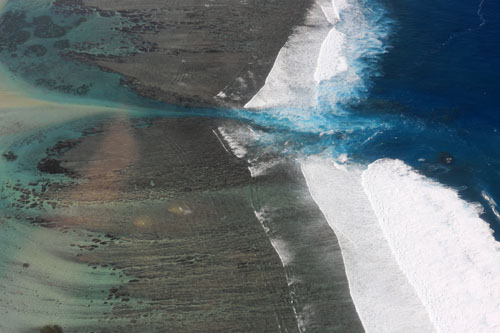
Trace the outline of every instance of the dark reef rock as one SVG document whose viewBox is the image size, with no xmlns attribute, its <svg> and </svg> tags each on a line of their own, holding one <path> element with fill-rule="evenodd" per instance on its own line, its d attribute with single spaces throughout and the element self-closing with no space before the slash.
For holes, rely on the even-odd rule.
<svg viewBox="0 0 500 333">
<path fill-rule="evenodd" d="M 81 140 L 75 139 L 66 139 L 68 140 L 59 141 L 51 148 L 47 151 L 48 156 L 60 156 L 69 150 L 77 145 L 81 142 Z"/>
<path fill-rule="evenodd" d="M 8 161 L 15 161 L 18 157 L 15 153 L 11 151 L 8 151 L 2 154 L 2 156 Z"/>
<path fill-rule="evenodd" d="M 38 163 L 37 168 L 40 172 L 52 174 L 68 174 L 69 172 L 68 170 L 60 165 L 60 161 L 57 160 L 52 158 L 44 158 Z"/>
<path fill-rule="evenodd" d="M 34 35 L 40 38 L 58 38 L 64 36 L 66 33 L 66 29 L 54 23 L 49 16 L 40 16 L 33 19 L 33 22 L 35 26 Z"/>
<path fill-rule="evenodd" d="M 171 2 L 160 0 L 137 1 L 131 0 L 110 1 L 102 0 L 56 0 L 52 4 L 56 13 L 69 13 L 81 15 L 98 14 L 102 21 L 109 23 L 109 29 L 119 35 L 122 45 L 113 54 L 90 52 L 82 45 L 71 45 L 74 52 L 65 52 L 64 57 L 97 67 L 102 70 L 122 75 L 124 85 L 144 98 L 186 106 L 207 106 L 220 105 L 232 107 L 242 107 L 262 87 L 278 53 L 296 26 L 305 24 L 305 15 L 313 1 L 307 0 L 282 1 L 278 0 L 258 0 L 250 2 L 234 2 L 230 0 L 212 0 L 209 10 L 203 1 Z M 223 89 L 227 99 L 215 98 Z M 104 19 L 115 16 L 113 20 Z"/>
<path fill-rule="evenodd" d="M 58 325 L 47 325 L 40 329 L 40 333 L 63 333 L 63 329 Z"/>
<path fill-rule="evenodd" d="M 24 30 L 19 30 L 21 31 L 17 31 L 10 36 L 9 40 L 9 44 L 19 45 L 23 44 L 28 41 L 30 37 L 30 33 L 28 31 Z"/>
<path fill-rule="evenodd" d="M 66 39 L 64 40 L 59 40 L 55 42 L 54 43 L 54 47 L 61 50 L 66 49 L 70 47 L 70 41 Z"/>
<path fill-rule="evenodd" d="M 437 162 L 441 164 L 448 165 L 452 164 L 454 162 L 454 158 L 452 154 L 448 152 L 439 152 L 437 158 Z"/>
<path fill-rule="evenodd" d="M 26 15 L 22 12 L 17 12 L 7 11 L 0 19 L 0 39 L 8 39 L 12 35 L 21 30 L 29 25 L 25 19 Z"/>
<path fill-rule="evenodd" d="M 78 19 L 73 23 L 73 27 L 77 27 L 83 23 L 84 23 L 88 20 L 86 19 L 88 18 L 82 17 Z"/>
<path fill-rule="evenodd" d="M 74 85 L 68 84 L 58 83 L 55 79 L 51 79 L 40 78 L 35 81 L 35 85 L 45 88 L 49 90 L 61 92 L 62 93 L 83 96 L 87 95 L 91 88 L 93 84 L 83 84 L 77 87 L 73 86 Z"/>
<path fill-rule="evenodd" d="M 0 17 L 0 49 L 2 50 L 7 49 L 8 52 L 12 53 L 17 51 L 17 47 L 23 44 L 28 41 L 31 35 L 29 31 L 22 30 L 30 25 L 25 21 L 25 15 L 24 13 L 8 11 Z"/>
<path fill-rule="evenodd" d="M 38 44 L 36 45 L 32 45 L 27 48 L 24 53 L 25 56 L 33 56 L 40 57 L 45 55 L 47 51 L 47 49 L 42 45 Z"/>
</svg>

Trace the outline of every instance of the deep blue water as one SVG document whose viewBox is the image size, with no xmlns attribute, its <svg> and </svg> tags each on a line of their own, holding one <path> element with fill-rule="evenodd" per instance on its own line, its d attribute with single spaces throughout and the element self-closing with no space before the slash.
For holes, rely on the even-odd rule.
<svg viewBox="0 0 500 333">
<path fill-rule="evenodd" d="M 388 16 L 395 22 L 389 41 L 391 47 L 387 53 L 381 57 L 380 70 L 381 75 L 373 79 L 366 101 L 357 106 L 366 112 L 390 113 L 404 116 L 405 120 L 395 128 L 376 137 L 359 152 L 366 158 L 376 158 L 382 155 L 401 159 L 443 182 L 462 189 L 461 194 L 465 198 L 483 203 L 487 207 L 485 216 L 498 234 L 499 222 L 480 195 L 483 190 L 495 199 L 500 199 L 500 100 L 498 94 L 500 79 L 500 3 L 492 0 L 420 1 L 384 1 Z M 440 163 L 444 158 L 452 156 L 452 163 Z M 426 163 L 418 162 L 418 158 L 425 158 Z"/>
<path fill-rule="evenodd" d="M 270 132 L 277 133 L 271 141 L 294 142 L 295 148 L 306 154 L 317 154 L 325 151 L 336 157 L 344 152 L 354 161 L 369 163 L 384 157 L 401 159 L 426 175 L 456 189 L 464 199 L 481 203 L 485 209 L 484 217 L 491 225 L 499 239 L 500 221 L 483 194 L 500 202 L 500 102 L 497 91 L 500 85 L 500 3 L 490 0 L 424 1 L 358 0 L 356 10 L 351 8 L 341 13 L 342 21 L 335 27 L 347 36 L 346 54 L 350 69 L 348 73 L 343 73 L 321 86 L 320 107 L 307 109 L 275 109 L 248 116 L 254 122 L 268 126 Z M 351 81 L 352 75 L 359 77 L 358 81 Z M 362 23 L 357 22 L 360 16 L 364 17 Z"/>
<path fill-rule="evenodd" d="M 491 224 L 499 240 L 500 220 L 483 194 L 500 202 L 500 100 L 497 92 L 500 82 L 500 3 L 490 0 L 424 1 L 379 1 L 359 0 L 357 12 L 351 9 L 340 15 L 343 19 L 336 28 L 347 35 L 346 55 L 351 71 L 340 75 L 321 87 L 320 108 L 289 111 L 277 110 L 265 113 L 275 115 L 273 119 L 255 117 L 258 123 L 264 123 L 278 131 L 283 142 L 293 140 L 301 153 L 314 154 L 326 151 L 335 156 L 345 152 L 354 161 L 369 163 L 384 157 L 401 159 L 426 175 L 456 189 L 464 199 L 481 203 L 485 209 L 483 217 Z M 364 24 L 351 23 L 364 14 Z M 349 79 L 353 73 L 361 79 L 355 82 Z"/>
</svg>

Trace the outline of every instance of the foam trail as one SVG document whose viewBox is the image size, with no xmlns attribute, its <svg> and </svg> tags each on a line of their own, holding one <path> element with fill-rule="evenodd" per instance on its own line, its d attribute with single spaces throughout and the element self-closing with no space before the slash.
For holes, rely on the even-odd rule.
<svg viewBox="0 0 500 333">
<path fill-rule="evenodd" d="M 287 245 L 280 239 L 276 237 L 273 237 L 271 230 L 269 226 L 270 215 L 265 208 L 260 209 L 262 210 L 256 211 L 254 209 L 254 213 L 257 219 L 260 223 L 269 239 L 271 244 L 278 255 L 284 269 L 287 282 L 288 286 L 293 285 L 295 281 L 287 269 L 287 267 L 293 260 L 293 253 L 289 249 Z M 292 308 L 297 322 L 297 327 L 300 333 L 305 331 L 305 322 L 301 315 L 298 312 L 296 308 L 296 298 L 293 292 L 290 290 L 290 296 Z"/>
<path fill-rule="evenodd" d="M 250 165 L 248 168 L 250 172 L 252 178 L 258 177 L 267 174 L 268 171 L 281 162 L 277 159 L 265 162 L 260 162 L 256 159 L 248 161 Z"/>
<path fill-rule="evenodd" d="M 493 198 L 485 191 L 483 190 L 481 194 L 486 201 L 487 201 L 490 208 L 494 215 L 500 220 L 500 214 L 497 209 L 497 204 Z"/>
<path fill-rule="evenodd" d="M 373 207 L 385 236 L 400 266 L 422 300 L 438 330 L 444 332 L 500 332 L 500 245 L 494 238 L 488 224 L 479 217 L 480 210 L 477 205 L 467 203 L 458 196 L 457 192 L 422 176 L 401 161 L 384 159 L 372 163 L 362 175 L 363 185 Z"/>
<path fill-rule="evenodd" d="M 363 325 L 367 332 L 433 332 L 434 328 L 422 303 L 399 267 L 382 231 L 361 184 L 361 171 L 340 166 L 332 161 L 311 157 L 301 164 L 302 171 L 306 179 L 309 191 L 337 236 L 341 248 L 352 297 Z"/>
<path fill-rule="evenodd" d="M 346 8 L 348 6 L 346 1 L 344 0 L 333 0 L 331 1 L 318 1 L 319 5 L 320 5 L 323 12 L 323 13 L 327 19 L 332 25 L 336 23 L 340 20 L 340 12 Z"/>
<path fill-rule="evenodd" d="M 229 145 L 231 149 L 235 156 L 239 158 L 243 158 L 247 153 L 247 152 L 246 148 L 237 141 L 230 136 L 223 127 L 218 127 L 218 130 L 224 139 Z M 227 149 L 223 143 L 221 142 L 222 145 L 227 152 Z M 217 136 L 219 140 L 221 139 Z"/>
</svg>

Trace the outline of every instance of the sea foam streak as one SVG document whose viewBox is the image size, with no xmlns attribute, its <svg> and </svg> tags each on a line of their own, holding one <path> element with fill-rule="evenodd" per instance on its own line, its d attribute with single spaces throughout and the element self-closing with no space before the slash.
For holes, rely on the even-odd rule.
<svg viewBox="0 0 500 333">
<path fill-rule="evenodd" d="M 478 207 L 462 200 L 454 190 L 445 187 L 422 176 L 400 161 L 384 159 L 372 163 L 363 174 L 363 186 L 371 202 L 380 224 L 400 266 L 422 300 L 438 330 L 445 332 L 500 332 L 500 246 L 494 239 L 487 223 L 478 216 Z"/>
<path fill-rule="evenodd" d="M 306 160 L 301 166 L 311 194 L 337 236 L 341 248 L 352 297 L 364 328 L 369 332 L 430 332 L 434 330 L 425 308 L 398 265 L 381 229 L 374 212 L 361 184 L 361 170 L 347 168 L 332 161 L 313 157 Z"/>
</svg>

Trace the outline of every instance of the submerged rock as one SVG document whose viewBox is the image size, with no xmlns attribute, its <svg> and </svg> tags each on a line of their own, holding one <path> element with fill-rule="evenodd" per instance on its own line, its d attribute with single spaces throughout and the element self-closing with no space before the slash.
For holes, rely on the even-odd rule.
<svg viewBox="0 0 500 333">
<path fill-rule="evenodd" d="M 448 152 L 439 152 L 437 158 L 437 162 L 441 164 L 449 165 L 453 163 L 454 162 L 454 158 L 452 154 Z"/>
<path fill-rule="evenodd" d="M 60 50 L 69 48 L 70 46 L 70 41 L 66 39 L 64 40 L 59 40 L 55 42 L 54 41 L 54 46 L 56 49 L 60 49 Z"/>
<path fill-rule="evenodd" d="M 59 82 L 53 79 L 40 78 L 35 80 L 35 84 L 46 89 L 63 93 L 81 96 L 87 95 L 90 90 L 92 86 L 92 83 L 87 84 L 83 84 L 77 87 L 73 85 L 69 84 L 65 84 L 64 82 Z"/>
<path fill-rule="evenodd" d="M 40 329 L 40 333 L 61 333 L 63 332 L 62 328 L 58 325 L 47 325 Z"/>
<path fill-rule="evenodd" d="M 25 20 L 25 13 L 8 11 L 0 17 L 0 45 L 13 44 L 22 44 L 28 40 L 30 36 L 29 31 L 21 30 L 29 25 Z"/>
<path fill-rule="evenodd" d="M 25 56 L 33 56 L 40 57 L 45 55 L 47 51 L 47 49 L 42 45 L 38 44 L 36 45 L 32 45 L 27 48 L 24 53 Z"/>
<path fill-rule="evenodd" d="M 33 19 L 33 22 L 35 26 L 34 35 L 40 38 L 56 38 L 64 36 L 67 33 L 65 28 L 54 23 L 49 16 L 40 16 Z"/>
<path fill-rule="evenodd" d="M 30 32 L 25 30 L 20 30 L 11 35 L 9 39 L 9 44 L 19 45 L 23 44 L 29 40 L 30 36 Z"/>
<path fill-rule="evenodd" d="M 8 151 L 2 154 L 2 156 L 8 161 L 14 161 L 16 160 L 18 156 L 12 151 Z"/>
<path fill-rule="evenodd" d="M 38 170 L 44 173 L 55 174 L 67 174 L 69 171 L 65 168 L 60 165 L 60 161 L 50 158 L 44 158 L 38 163 L 37 168 Z"/>
</svg>

